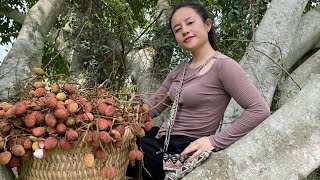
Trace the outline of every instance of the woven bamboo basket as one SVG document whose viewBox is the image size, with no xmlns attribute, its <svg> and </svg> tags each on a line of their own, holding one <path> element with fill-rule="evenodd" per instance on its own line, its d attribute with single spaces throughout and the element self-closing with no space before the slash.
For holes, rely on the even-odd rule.
<svg viewBox="0 0 320 180">
<path fill-rule="evenodd" d="M 25 172 L 20 179 L 27 180 L 65 180 L 69 179 L 86 180 L 99 180 L 106 179 L 100 175 L 100 167 L 103 165 L 111 166 L 115 167 L 117 172 L 117 176 L 114 180 L 121 180 L 125 179 L 126 172 L 129 161 L 128 156 L 130 149 L 130 140 L 134 137 L 130 130 L 130 128 L 126 128 L 125 134 L 123 136 L 124 143 L 122 147 L 116 149 L 109 146 L 105 148 L 109 155 L 104 159 L 101 160 L 95 159 L 95 164 L 93 168 L 89 168 L 85 166 L 84 162 L 83 157 L 87 152 L 93 153 L 95 148 L 91 145 L 83 144 L 81 147 L 77 146 L 71 150 L 67 151 L 57 148 L 49 152 L 49 156 L 45 160 L 40 160 L 34 157 L 29 167 L 26 167 Z"/>
</svg>

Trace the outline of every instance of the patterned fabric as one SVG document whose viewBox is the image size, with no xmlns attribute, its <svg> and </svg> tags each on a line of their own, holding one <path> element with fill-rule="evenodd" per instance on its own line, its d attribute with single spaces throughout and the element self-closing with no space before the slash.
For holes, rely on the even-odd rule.
<svg viewBox="0 0 320 180">
<path fill-rule="evenodd" d="M 205 151 L 197 157 L 195 158 L 190 162 L 186 161 L 188 157 L 186 156 L 180 156 L 180 154 L 176 154 L 172 155 L 164 153 L 163 163 L 163 167 L 165 171 L 165 180 L 176 180 L 180 179 L 189 173 L 194 169 L 197 167 L 207 159 L 211 155 L 211 151 Z"/>
</svg>

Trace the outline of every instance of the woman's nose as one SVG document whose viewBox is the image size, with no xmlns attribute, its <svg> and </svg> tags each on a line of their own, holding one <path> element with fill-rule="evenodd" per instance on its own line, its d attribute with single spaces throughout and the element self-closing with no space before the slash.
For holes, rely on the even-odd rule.
<svg viewBox="0 0 320 180">
<path fill-rule="evenodd" d="M 188 27 L 186 26 L 182 26 L 182 31 L 184 37 L 186 35 L 189 34 L 190 31 Z"/>
</svg>

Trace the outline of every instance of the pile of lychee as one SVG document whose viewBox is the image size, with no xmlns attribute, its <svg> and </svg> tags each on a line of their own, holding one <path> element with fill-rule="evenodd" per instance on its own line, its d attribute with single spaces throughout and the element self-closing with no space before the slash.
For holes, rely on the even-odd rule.
<svg viewBox="0 0 320 180">
<path fill-rule="evenodd" d="M 45 159 L 48 155 L 48 151 L 58 148 L 68 151 L 82 143 L 88 143 L 95 147 L 95 151 L 84 156 L 85 165 L 89 168 L 93 166 L 95 159 L 103 159 L 108 155 L 105 148 L 118 148 L 123 145 L 123 141 L 122 137 L 125 132 L 126 128 L 130 128 L 132 133 L 136 137 L 143 137 L 145 132 L 151 129 L 152 123 L 152 119 L 148 114 L 149 108 L 138 96 L 122 101 L 115 95 L 103 89 L 96 88 L 92 89 L 80 89 L 76 85 L 68 83 L 55 83 L 48 85 L 40 81 L 29 83 L 27 92 L 25 96 L 21 97 L 20 101 L 14 103 L 0 102 L 0 164 L 12 167 L 17 167 L 21 165 L 22 160 L 26 160 L 33 156 L 39 159 Z M 132 141 L 131 151 L 128 158 L 132 166 L 136 160 L 142 160 L 143 154 Z M 100 168 L 101 174 L 110 179 L 114 178 L 116 174 L 114 167 L 104 166 Z"/>
</svg>

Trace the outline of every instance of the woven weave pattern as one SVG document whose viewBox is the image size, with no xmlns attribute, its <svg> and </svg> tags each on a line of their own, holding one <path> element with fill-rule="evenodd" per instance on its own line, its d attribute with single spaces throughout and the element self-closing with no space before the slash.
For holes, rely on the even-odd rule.
<svg viewBox="0 0 320 180">
<path fill-rule="evenodd" d="M 129 128 L 126 128 L 125 134 L 123 136 L 124 143 L 122 147 L 115 149 L 110 146 L 104 147 L 108 153 L 107 157 L 101 160 L 95 158 L 95 164 L 93 168 L 89 168 L 85 166 L 84 162 L 83 157 L 86 153 L 94 153 L 94 147 L 90 145 L 84 144 L 80 147 L 76 146 L 71 150 L 67 151 L 57 148 L 55 150 L 49 151 L 49 155 L 46 159 L 42 160 L 37 159 L 33 156 L 33 161 L 28 169 L 21 179 L 26 180 L 62 180 L 71 179 L 84 180 L 82 179 L 91 180 L 99 180 L 106 179 L 100 175 L 100 167 L 103 165 L 114 166 L 117 172 L 116 180 L 121 180 L 125 179 L 125 175 L 129 161 L 128 156 L 130 148 L 130 141 L 133 137 L 133 136 Z"/>
</svg>

